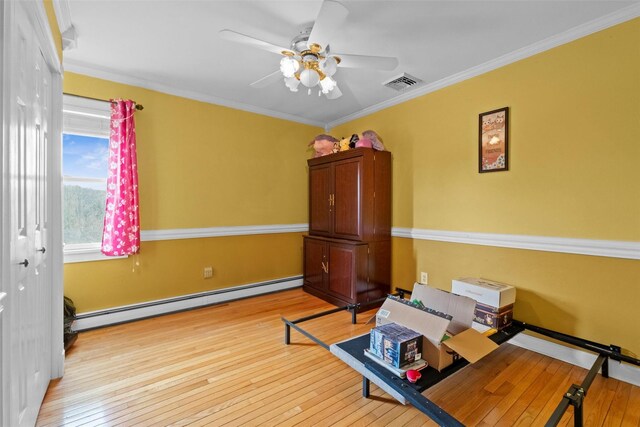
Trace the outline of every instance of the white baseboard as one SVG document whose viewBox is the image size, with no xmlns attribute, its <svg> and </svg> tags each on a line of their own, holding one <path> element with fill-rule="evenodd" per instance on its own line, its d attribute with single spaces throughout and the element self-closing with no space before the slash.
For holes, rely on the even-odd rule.
<svg viewBox="0 0 640 427">
<path fill-rule="evenodd" d="M 74 330 L 81 331 L 160 315 L 225 302 L 298 287 L 302 287 L 302 276 L 295 276 L 272 281 L 262 282 L 183 296 L 118 307 L 112 309 L 81 313 L 77 315 L 77 319 L 74 325 Z"/>
<path fill-rule="evenodd" d="M 575 348 L 571 348 L 524 333 L 520 333 L 508 342 L 518 346 L 562 361 L 590 370 L 597 357 L 595 354 Z M 617 379 L 640 387 L 640 368 L 634 366 L 629 364 L 615 361 L 609 361 L 609 377 Z M 474 322 L 473 327 L 483 333 L 488 327 Z"/>
</svg>

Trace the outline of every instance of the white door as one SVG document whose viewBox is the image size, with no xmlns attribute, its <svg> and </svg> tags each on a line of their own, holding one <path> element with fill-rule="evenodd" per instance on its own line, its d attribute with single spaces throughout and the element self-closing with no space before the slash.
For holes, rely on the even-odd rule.
<svg viewBox="0 0 640 427">
<path fill-rule="evenodd" d="M 47 225 L 48 206 L 47 189 L 49 126 L 51 111 L 51 87 L 52 73 L 43 56 L 43 49 L 37 34 L 34 18 L 22 2 L 12 2 L 14 7 L 9 9 L 12 29 L 8 55 L 12 60 L 8 68 L 9 79 L 12 83 L 8 89 L 9 134 L 6 143 L 7 173 L 3 175 L 7 181 L 8 194 L 9 280 L 6 286 L 6 316 L 3 320 L 3 347 L 9 344 L 8 352 L 4 353 L 3 364 L 10 363 L 8 395 L 3 396 L 3 402 L 9 404 L 3 417 L 12 426 L 33 426 L 51 376 L 51 277 L 46 249 L 49 244 Z"/>
</svg>

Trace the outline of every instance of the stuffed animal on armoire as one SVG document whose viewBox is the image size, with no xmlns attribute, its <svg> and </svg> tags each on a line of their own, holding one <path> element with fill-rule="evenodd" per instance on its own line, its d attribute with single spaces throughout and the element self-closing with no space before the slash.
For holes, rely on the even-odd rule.
<svg viewBox="0 0 640 427">
<path fill-rule="evenodd" d="M 349 147 L 350 142 L 349 138 L 344 138 L 340 140 L 339 145 L 339 151 L 346 151 L 350 149 L 350 145 Z"/>
<path fill-rule="evenodd" d="M 331 135 L 321 134 L 315 137 L 307 146 L 313 146 L 315 151 L 314 158 L 320 157 L 326 155 L 331 154 L 338 151 L 339 147 L 337 144 L 339 141 Z"/>
<path fill-rule="evenodd" d="M 362 139 L 366 139 L 370 141 L 371 143 L 372 148 L 379 151 L 384 151 L 385 149 L 382 140 L 378 134 L 375 131 L 371 130 L 367 130 L 363 132 L 362 133 Z"/>
</svg>

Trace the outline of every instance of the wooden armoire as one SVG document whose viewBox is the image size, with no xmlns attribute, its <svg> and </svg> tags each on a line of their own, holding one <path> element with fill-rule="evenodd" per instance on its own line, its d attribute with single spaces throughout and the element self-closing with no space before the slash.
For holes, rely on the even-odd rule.
<svg viewBox="0 0 640 427">
<path fill-rule="evenodd" d="M 390 291 L 391 239 L 391 153 L 386 151 L 376 151 L 370 148 L 357 148 L 308 160 L 309 172 L 309 234 L 304 237 L 304 290 L 331 303 L 339 306 L 371 301 L 385 296 Z"/>
</svg>

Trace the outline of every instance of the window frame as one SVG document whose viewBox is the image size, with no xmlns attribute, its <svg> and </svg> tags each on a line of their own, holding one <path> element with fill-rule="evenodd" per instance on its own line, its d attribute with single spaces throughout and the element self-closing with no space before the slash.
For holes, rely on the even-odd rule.
<svg viewBox="0 0 640 427">
<path fill-rule="evenodd" d="M 63 95 L 63 123 L 62 130 L 63 134 L 71 134 L 103 138 L 110 138 L 110 105 L 108 101 L 101 101 L 70 95 Z M 101 253 L 101 242 L 96 243 L 64 244 L 63 238 L 63 245 L 64 263 L 99 261 L 127 258 L 127 256 L 106 256 Z M 63 176 L 61 184 L 63 193 L 65 182 L 69 179 L 83 181 L 106 181 L 106 180 L 90 178 Z M 62 207 L 64 220 L 64 202 Z"/>
</svg>

